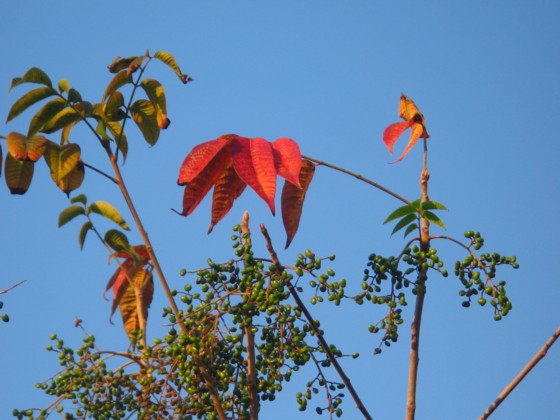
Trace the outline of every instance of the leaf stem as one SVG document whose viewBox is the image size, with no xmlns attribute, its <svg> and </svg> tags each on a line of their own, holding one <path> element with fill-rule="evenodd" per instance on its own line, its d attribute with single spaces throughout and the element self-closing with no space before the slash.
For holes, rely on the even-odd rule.
<svg viewBox="0 0 560 420">
<path fill-rule="evenodd" d="M 360 180 L 388 194 L 401 201 L 406 204 L 411 204 L 411 202 L 399 195 L 385 187 L 377 183 L 358 174 L 343 168 L 326 162 L 321 160 L 306 156 L 302 155 L 302 158 L 306 159 L 315 163 L 319 165 L 328 167 L 337 171 L 344 173 Z"/>
<path fill-rule="evenodd" d="M 314 333 L 324 350 L 329 360 L 332 364 L 339 375 L 342 381 L 352 396 L 355 402 L 357 407 L 361 412 L 365 419 L 371 420 L 372 417 L 363 404 L 360 398 L 349 379 L 335 357 L 330 348 L 317 324 L 304 304 L 291 281 L 286 281 L 286 285 L 297 304 L 305 316 Z M 260 224 L 260 228 L 265 240 L 267 249 L 272 259 L 273 263 L 276 267 L 276 274 L 281 275 L 284 270 L 272 245 L 272 241 L 264 224 Z"/>
<path fill-rule="evenodd" d="M 86 167 L 109 179 L 111 181 L 116 184 L 118 184 L 118 181 L 114 178 L 108 174 L 98 169 L 97 168 L 82 161 L 82 164 Z"/>
</svg>

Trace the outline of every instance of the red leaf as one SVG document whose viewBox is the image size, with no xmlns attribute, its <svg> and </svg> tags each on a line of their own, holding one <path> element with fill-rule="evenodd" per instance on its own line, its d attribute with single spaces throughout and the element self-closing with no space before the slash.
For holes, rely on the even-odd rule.
<svg viewBox="0 0 560 420">
<path fill-rule="evenodd" d="M 276 168 L 278 175 L 295 185 L 301 187 L 299 183 L 299 176 L 302 165 L 302 160 L 299 146 L 296 142 L 288 138 L 280 138 L 272 143 L 274 157 Z"/>
<path fill-rule="evenodd" d="M 284 185 L 282 193 L 282 212 L 283 222 L 287 235 L 287 239 L 285 249 L 289 246 L 298 229 L 302 211 L 303 204 L 305 196 L 314 174 L 315 166 L 311 161 L 303 160 L 299 178 L 300 188 L 291 183 L 287 182 Z"/>
<path fill-rule="evenodd" d="M 236 137 L 233 142 L 233 149 L 232 156 L 235 169 L 240 178 L 256 192 L 268 205 L 272 213 L 275 214 L 275 205 L 274 200 L 276 189 L 276 175 L 277 175 L 271 143 L 261 138 L 250 139 L 242 137 Z"/>
<path fill-rule="evenodd" d="M 423 126 L 420 124 L 416 123 L 412 124 L 412 130 L 409 142 L 400 157 L 395 161 L 391 163 L 396 163 L 402 160 L 416 143 L 425 131 Z"/>
<path fill-rule="evenodd" d="M 409 121 L 400 122 L 389 125 L 385 130 L 383 134 L 383 140 L 390 153 L 393 154 L 393 147 L 396 142 L 403 132 L 410 127 L 413 123 Z"/>
<path fill-rule="evenodd" d="M 213 140 L 195 146 L 185 159 L 181 166 L 177 183 L 180 185 L 185 185 L 193 180 L 204 170 L 223 148 L 227 146 L 231 140 L 238 136 L 233 135 L 225 135 Z"/>
<path fill-rule="evenodd" d="M 213 193 L 211 224 L 209 228 L 208 233 L 212 231 L 214 226 L 228 213 L 233 205 L 234 200 L 240 196 L 246 187 L 246 183 L 239 177 L 234 168 L 231 162 L 216 182 Z"/>
<path fill-rule="evenodd" d="M 201 201 L 209 191 L 230 163 L 231 159 L 229 148 L 222 148 L 216 156 L 205 166 L 203 171 L 198 173 L 198 175 L 186 185 L 183 198 L 183 208 L 182 215 L 187 216 L 192 213 Z"/>
</svg>

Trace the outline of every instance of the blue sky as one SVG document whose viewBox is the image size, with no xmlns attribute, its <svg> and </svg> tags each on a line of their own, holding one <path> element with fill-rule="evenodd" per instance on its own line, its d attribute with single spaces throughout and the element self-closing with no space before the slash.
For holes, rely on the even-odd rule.
<svg viewBox="0 0 560 420">
<path fill-rule="evenodd" d="M 38 65 L 56 81 L 64 77 L 90 101 L 98 101 L 111 76 L 105 69 L 115 56 L 139 55 L 146 51 L 168 50 L 196 81 L 184 87 L 164 66 L 153 65 L 148 73 L 165 84 L 171 125 L 154 149 L 129 132 L 131 150 L 125 169 L 126 178 L 172 286 L 181 288 L 185 279 L 178 276 L 179 269 L 203 267 L 208 256 L 218 261 L 230 258 L 230 227 L 239 221 L 244 210 L 250 210 L 253 228 L 265 222 L 280 252 L 285 239 L 280 218 L 269 215 L 266 205 L 248 190 L 209 237 L 210 204 L 206 199 L 190 218 L 180 218 L 168 209 L 181 207 L 182 189 L 175 185 L 180 163 L 195 144 L 229 133 L 269 139 L 289 136 L 298 142 L 304 154 L 351 169 L 411 199 L 417 198 L 422 155 L 418 146 L 397 166 L 380 141 L 384 127 L 396 121 L 400 92 L 413 98 L 424 114 L 429 132 L 430 196 L 450 208 L 442 215 L 450 235 L 460 237 L 467 228 L 483 232 L 487 250 L 517 256 L 522 268 L 500 273 L 507 281 L 514 310 L 501 322 L 493 322 L 489 308 L 462 309 L 457 278 L 430 277 L 423 321 L 417 419 L 476 419 L 558 327 L 557 297 L 560 291 L 557 269 L 558 208 L 560 196 L 559 160 L 560 58 L 560 4 L 548 1 L 393 2 L 369 1 L 106 2 L 86 3 L 63 1 L 2 2 L 0 85 L 0 114 L 2 121 L 23 88 L 7 93 L 11 79 Z M 12 321 L 0 326 L 0 418 L 7 418 L 14 407 L 44 407 L 50 402 L 33 384 L 58 372 L 57 360 L 44 350 L 53 331 L 77 346 L 82 334 L 72 324 L 78 315 L 103 348 L 127 348 L 119 317 L 109 324 L 110 303 L 103 300 L 103 288 L 114 270 L 101 246 L 89 237 L 82 253 L 77 244 L 78 222 L 57 229 L 57 216 L 69 201 L 51 182 L 46 166 L 40 161 L 30 191 L 24 196 L 11 196 L 0 179 L 0 219 L 2 267 L 0 290 L 26 278 L 27 283 L 0 298 Z M 399 253 L 405 242 L 381 222 L 400 202 L 347 176 L 319 167 L 306 200 L 300 230 L 289 249 L 278 254 L 287 265 L 306 247 L 320 255 L 337 254 L 333 269 L 358 287 L 369 253 Z M 374 358 L 378 337 L 368 334 L 365 327 L 384 315 L 378 307 L 345 305 L 337 308 L 326 304 L 312 309 L 318 318 L 324 317 L 325 333 L 346 352 L 360 351 L 360 359 L 343 361 L 351 380 L 376 419 L 404 418 L 412 309 L 407 309 L 399 343 Z M 555 419 L 560 385 L 560 347 L 556 346 L 494 414 L 492 419 Z M 308 378 L 303 372 L 275 403 L 263 406 L 263 419 L 314 418 L 313 405 L 307 413 L 298 413 L 294 395 Z M 131 221 L 115 188 L 89 171 L 81 190 L 92 200 L 110 200 Z M 150 338 L 161 333 L 163 292 L 157 287 L 150 320 Z M 88 161 L 102 162 L 94 140 L 84 129 L 77 138 Z M 455 260 L 464 258 L 459 248 L 441 242 L 435 244 L 451 272 Z M 0 129 L 0 134 L 26 130 L 29 113 Z M 348 397 L 343 405 L 347 418 L 361 418 Z M 256 246 L 266 253 L 261 239 L 255 238 Z M 404 148 L 405 139 L 397 144 L 396 154 Z"/>
</svg>

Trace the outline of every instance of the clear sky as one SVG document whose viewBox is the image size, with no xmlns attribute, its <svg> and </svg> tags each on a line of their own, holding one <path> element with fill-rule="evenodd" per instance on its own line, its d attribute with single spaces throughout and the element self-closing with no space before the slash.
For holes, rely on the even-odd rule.
<svg viewBox="0 0 560 420">
<path fill-rule="evenodd" d="M 161 80 L 166 88 L 171 125 L 153 149 L 130 131 L 130 153 L 124 172 L 172 287 L 183 287 L 179 269 L 204 267 L 207 256 L 219 261 L 230 257 L 230 228 L 250 209 L 254 231 L 259 223 L 266 223 L 280 252 L 285 240 L 280 217 L 272 218 L 265 204 L 250 190 L 237 202 L 229 215 L 207 236 L 210 208 L 207 198 L 190 218 L 181 218 L 168 209 L 181 207 L 182 189 L 175 185 L 180 164 L 194 145 L 227 133 L 266 138 L 292 137 L 306 154 L 353 170 L 411 199 L 419 197 L 418 183 L 421 166 L 421 148 L 416 148 L 396 166 L 380 140 L 385 126 L 398 121 L 397 110 L 401 91 L 413 98 L 425 116 L 430 135 L 430 196 L 450 208 L 442 216 L 450 235 L 461 237 L 465 229 L 480 230 L 486 239 L 486 250 L 517 256 L 522 268 L 502 271 L 499 276 L 507 280 L 514 311 L 501 322 L 493 321 L 490 307 L 462 309 L 457 278 L 430 277 L 423 321 L 417 419 L 473 419 L 479 416 L 557 328 L 560 287 L 558 247 L 560 190 L 558 133 L 560 101 L 560 3 L 546 0 L 446 1 L 187 1 L 83 2 L 1 1 L 0 120 L 25 88 L 7 94 L 11 79 L 38 65 L 56 81 L 64 77 L 89 100 L 97 102 L 111 77 L 105 67 L 117 56 L 142 55 L 146 49 L 169 51 L 196 81 L 184 87 L 164 66 L 153 64 L 148 75 Z M 0 179 L 0 251 L 2 266 L 0 290 L 26 278 L 28 282 L 0 298 L 12 321 L 0 325 L 0 418 L 8 418 L 13 408 L 42 407 L 50 402 L 33 384 L 58 372 L 57 358 L 43 350 L 54 331 L 75 347 L 81 342 L 81 332 L 72 325 L 77 315 L 103 348 L 125 349 L 127 345 L 118 315 L 109 323 L 110 302 L 103 300 L 104 285 L 115 269 L 100 244 L 89 238 L 82 253 L 77 244 L 78 221 L 58 230 L 57 215 L 69 202 L 51 181 L 46 166 L 40 161 L 27 196 L 12 196 Z M 320 255 L 337 254 L 333 269 L 358 288 L 369 253 L 398 254 L 405 241 L 381 222 L 400 202 L 347 176 L 319 167 L 307 198 L 300 229 L 290 248 L 278 254 L 287 265 L 306 247 Z M 378 307 L 345 304 L 338 308 L 326 304 L 312 309 L 325 327 L 326 337 L 346 352 L 360 351 L 361 358 L 343 361 L 351 379 L 375 419 L 403 419 L 405 411 L 411 309 L 406 311 L 400 342 L 378 356 L 371 355 L 380 338 L 367 333 L 366 326 L 384 315 Z M 558 344 L 491 417 L 496 420 L 557 419 L 560 388 L 560 348 Z M 290 382 L 281 398 L 263 406 L 263 419 L 314 418 L 313 404 L 307 413 L 298 413 L 294 395 L 310 377 L 304 373 Z M 81 189 L 91 200 L 110 200 L 131 221 L 115 188 L 90 171 Z M 163 294 L 157 287 L 150 319 L 149 339 L 161 334 Z M 89 162 L 103 158 L 85 129 L 78 140 Z M 435 242 L 450 271 L 455 260 L 464 258 L 459 248 Z M 25 130 L 28 114 L 0 129 L 0 134 Z M 342 406 L 348 419 L 361 418 L 349 396 Z M 255 238 L 257 248 L 265 254 L 262 239 Z M 395 147 L 398 154 L 404 146 L 404 139 Z"/>
</svg>

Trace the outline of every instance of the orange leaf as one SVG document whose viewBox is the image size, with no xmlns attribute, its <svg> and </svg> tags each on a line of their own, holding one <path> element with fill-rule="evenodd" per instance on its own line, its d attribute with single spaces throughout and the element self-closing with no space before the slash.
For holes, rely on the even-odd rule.
<svg viewBox="0 0 560 420">
<path fill-rule="evenodd" d="M 134 274 L 132 281 L 133 284 L 128 286 L 125 291 L 119 302 L 119 306 L 125 331 L 132 338 L 132 333 L 141 329 L 138 313 L 140 311 L 144 319 L 147 320 L 148 314 L 148 309 L 152 301 L 154 289 L 153 280 L 153 276 L 151 272 L 145 269 L 138 269 Z"/>
<path fill-rule="evenodd" d="M 261 138 L 250 139 L 241 137 L 237 137 L 233 143 L 233 149 L 232 156 L 235 169 L 240 178 L 256 192 L 268 205 L 272 213 L 275 214 L 275 207 L 274 200 L 276 189 L 276 175 L 277 175 L 271 143 Z"/>
<path fill-rule="evenodd" d="M 383 140 L 390 153 L 393 154 L 393 147 L 396 142 L 403 132 L 410 127 L 412 123 L 408 121 L 400 122 L 389 125 L 385 130 L 383 134 Z"/>
<path fill-rule="evenodd" d="M 187 216 L 192 213 L 231 162 L 229 148 L 222 148 L 217 155 L 214 155 L 213 159 L 209 161 L 202 172 L 198 172 L 197 176 L 192 180 L 188 182 L 185 188 L 183 199 L 183 208 L 182 215 Z"/>
<path fill-rule="evenodd" d="M 391 163 L 396 163 L 402 160 L 407 154 L 410 150 L 415 144 L 425 131 L 423 126 L 420 124 L 413 123 L 415 124 L 412 124 L 412 130 L 409 142 L 400 157 L 395 161 Z"/>
<path fill-rule="evenodd" d="M 232 139 L 238 137 L 234 135 L 225 135 L 213 140 L 195 146 L 185 159 L 181 166 L 177 183 L 180 185 L 184 185 L 192 181 L 207 167 L 223 148 L 227 146 Z"/>
<path fill-rule="evenodd" d="M 297 143 L 291 139 L 287 138 L 280 138 L 273 142 L 272 145 L 275 163 L 278 175 L 295 185 L 301 187 L 299 183 L 299 176 L 302 164 L 300 149 Z"/>
<path fill-rule="evenodd" d="M 288 248 L 297 231 L 301 216 L 303 204 L 305 196 L 314 174 L 315 169 L 315 165 L 311 162 L 307 160 L 303 160 L 299 177 L 300 188 L 289 182 L 285 182 L 282 193 L 282 212 L 283 222 L 287 235 L 287 239 L 285 248 Z"/>
<path fill-rule="evenodd" d="M 234 200 L 240 196 L 246 187 L 246 183 L 239 177 L 234 168 L 231 162 L 216 182 L 213 193 L 212 208 L 212 213 L 211 224 L 209 228 L 208 233 L 212 231 L 214 226 L 228 213 L 233 205 Z"/>
<path fill-rule="evenodd" d="M 10 132 L 6 138 L 8 151 L 16 160 L 25 161 L 30 161 L 34 162 L 44 155 L 47 140 L 42 136 L 33 136 L 29 138 L 22 134 L 15 132 Z"/>
</svg>

